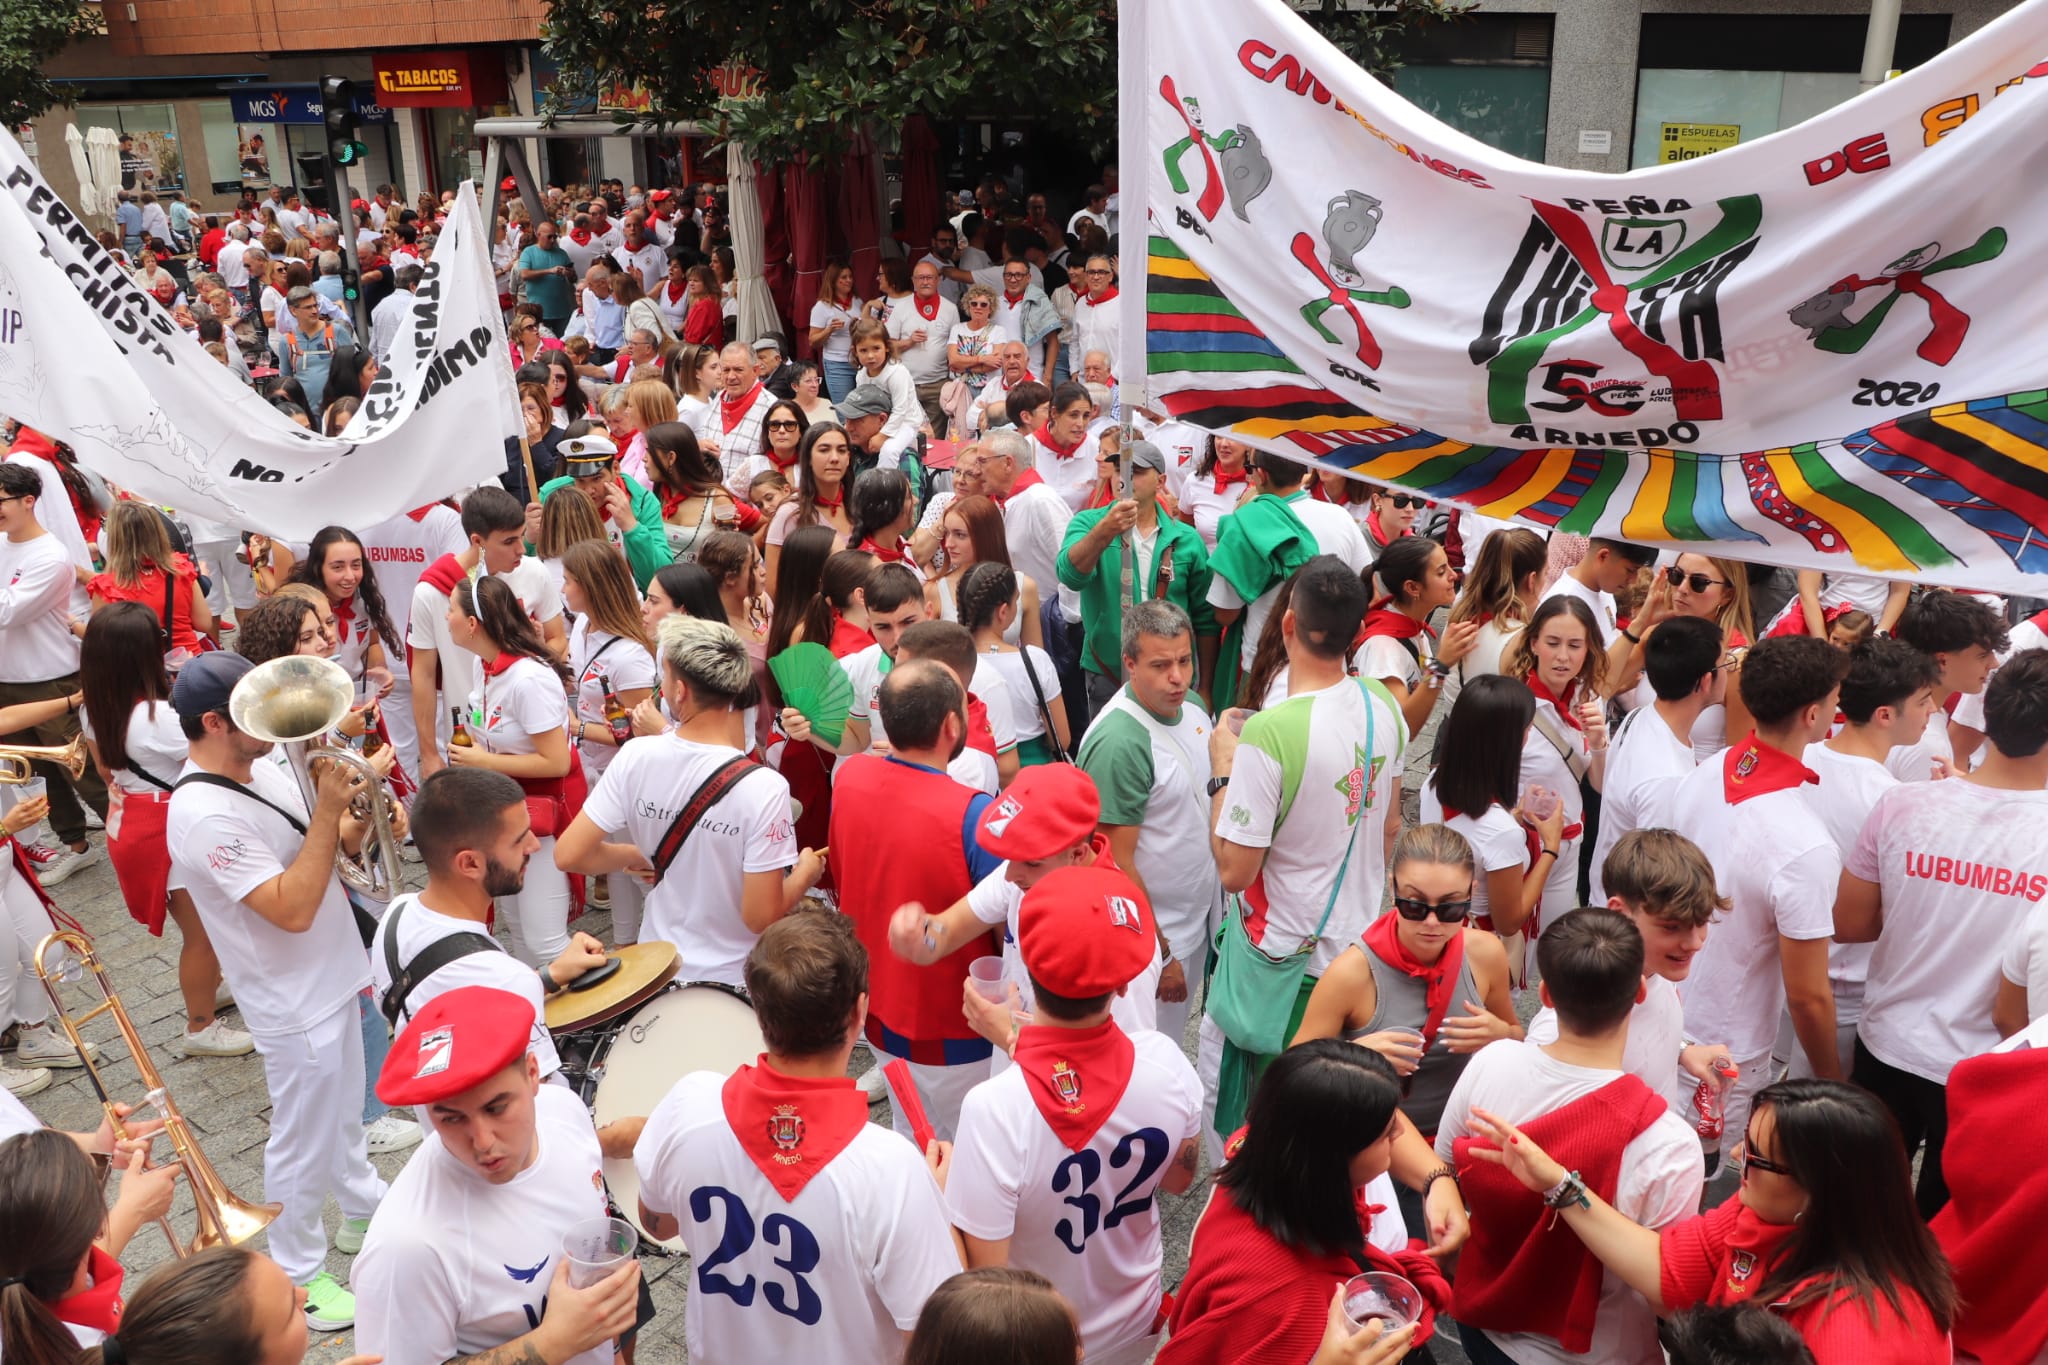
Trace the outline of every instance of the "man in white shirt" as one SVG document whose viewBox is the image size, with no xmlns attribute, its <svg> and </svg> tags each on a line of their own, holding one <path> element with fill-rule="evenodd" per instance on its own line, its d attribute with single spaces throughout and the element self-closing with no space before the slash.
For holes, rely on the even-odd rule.
<svg viewBox="0 0 2048 1365">
<path fill-rule="evenodd" d="M 387 362 L 401 322 L 414 305 L 416 290 L 424 274 L 423 268 L 416 264 L 397 266 L 394 275 L 395 290 L 373 308 L 371 320 L 371 346 L 380 364 Z"/>
<path fill-rule="evenodd" d="M 481 571 L 506 580 L 558 658 L 567 651 L 560 594 L 542 562 L 524 553 L 527 516 L 516 499 L 501 488 L 486 485 L 465 497 L 460 517 L 468 545 L 429 564 L 413 590 L 408 626 L 412 712 L 419 745 L 419 775 L 422 780 L 444 766 L 452 712 L 464 708 L 478 681 L 476 655 L 454 644 L 445 621 L 454 584 Z"/>
<path fill-rule="evenodd" d="M 221 248 L 216 258 L 216 267 L 229 291 L 238 303 L 247 305 L 250 279 L 249 273 L 243 258 L 250 245 L 250 233 L 246 224 L 238 221 L 230 224 L 227 230 L 228 239 Z"/>
<path fill-rule="evenodd" d="M 1085 191 L 1085 206 L 1071 216 L 1065 232 L 1070 236 L 1078 236 L 1084 224 L 1092 223 L 1101 228 L 1107 237 L 1112 230 L 1109 225 L 1109 193 L 1101 184 L 1091 184 Z"/>
<path fill-rule="evenodd" d="M 370 1164 L 358 1103 L 366 1084 L 360 997 L 370 982 L 367 958 L 335 869 L 336 852 L 360 841 L 364 828 L 346 812 L 365 784 L 357 770 L 332 763 L 319 769 L 312 811 L 287 767 L 263 760 L 273 747 L 237 729 L 228 712 L 233 689 L 255 667 L 239 654 L 204 653 L 181 668 L 171 699 L 189 741 L 189 759 L 169 801 L 166 831 L 173 869 L 197 907 L 263 1065 L 271 1106 L 270 1133 L 264 1149 L 264 1196 L 283 1203 L 283 1212 L 268 1228 L 268 1252 L 304 1292 L 308 1325 L 337 1331 L 354 1321 L 355 1300 L 324 1267 L 328 1250 L 321 1210 L 332 1193 L 345 1220 L 334 1245 L 346 1253 L 356 1251 L 386 1185 Z"/>
<path fill-rule="evenodd" d="M 1909 1158 L 1922 1147 L 1915 1199 L 1923 1217 L 1932 1218 L 1949 1199 L 1941 1164 L 1947 1129 L 1946 1087 L 1952 1067 L 1999 1041 L 1991 1012 L 1999 981 L 1998 947 L 2048 890 L 2048 651 L 2032 650 L 2012 656 L 1992 680 L 1985 695 L 1986 749 L 1982 764 L 1968 775 L 1934 783 L 1907 782 L 1879 798 L 1847 863 L 1835 912 L 1836 936 L 1846 943 L 1873 943 L 1852 1078 L 1882 1099 L 1900 1125 Z"/>
<path fill-rule="evenodd" d="M 929 1295 L 961 1265 L 933 1174 L 910 1141 L 868 1120 L 868 1102 L 847 1071 L 868 1014 L 868 956 L 846 915 L 803 909 L 770 926 L 748 956 L 745 978 L 767 1048 L 760 1060 L 728 1077 L 704 1071 L 683 1077 L 645 1120 L 634 1147 L 642 1224 L 656 1239 L 681 1236 L 691 1256 L 692 1281 L 685 1305 L 689 1358 L 707 1361 L 801 1361 L 828 1357 L 839 1365 L 895 1365 Z M 764 1279 L 772 1292 L 757 1297 L 750 1289 Z M 934 1143 L 929 1160 L 940 1166 L 944 1151 Z"/>
<path fill-rule="evenodd" d="M 1544 597 L 1571 596 L 1586 602 L 1600 628 L 1602 648 L 1608 653 L 1607 694 L 1614 697 L 1633 689 L 1641 670 L 1629 668 L 1630 657 L 1648 633 L 1651 623 L 1637 618 L 1626 631 L 1618 627 L 1614 593 L 1634 580 L 1639 571 L 1655 557 L 1646 547 L 1608 538 L 1591 538 L 1584 557 L 1553 583 Z M 1469 542 L 1465 546 L 1466 563 L 1472 563 L 1476 552 Z"/>
<path fill-rule="evenodd" d="M 904 365 L 915 385 L 917 396 L 935 433 L 945 435 L 948 415 L 940 402 L 940 391 L 948 375 L 947 353 L 951 334 L 961 321 L 957 307 L 938 292 L 939 272 L 937 265 L 921 261 L 912 269 L 913 294 L 892 304 L 886 323 L 892 356 Z"/>
<path fill-rule="evenodd" d="M 610 258 L 620 270 L 632 270 L 638 274 L 644 292 L 651 295 L 666 277 L 668 258 L 664 249 L 649 238 L 637 217 L 631 217 L 626 222 L 621 243 L 610 252 Z"/>
<path fill-rule="evenodd" d="M 1545 926 L 1537 946 L 1544 1002 L 1556 1010 L 1558 1040 L 1545 1044 L 1506 1038 L 1492 1043 L 1471 1059 L 1451 1093 L 1435 1140 L 1438 1156 L 1454 1162 L 1472 1215 L 1472 1236 L 1461 1251 L 1451 1304 L 1466 1343 L 1479 1336 L 1519 1365 L 1575 1365 L 1579 1361 L 1636 1362 L 1660 1359 L 1655 1312 L 1614 1270 L 1600 1268 L 1579 1238 L 1548 1208 L 1529 1209 L 1522 1184 L 1500 1167 L 1468 1155 L 1473 1140 L 1491 1141 L 1494 1129 L 1474 1116 L 1480 1110 L 1518 1128 L 1570 1170 L 1592 1172 L 1581 1184 L 1645 1228 L 1656 1230 L 1696 1214 L 1704 1181 L 1698 1138 L 1659 1095 L 1623 1068 L 1631 1011 L 1643 994 L 1644 944 L 1631 920 L 1602 909 L 1578 909 Z M 1598 1275 L 1597 1299 L 1548 1292 L 1544 1286 L 1573 1282 L 1560 1260 Z"/>
<path fill-rule="evenodd" d="M 1114 263 L 1108 256 L 1096 255 L 1088 259 L 1083 273 L 1088 292 L 1075 300 L 1074 319 L 1076 338 L 1074 352 L 1084 357 L 1090 351 L 1099 350 L 1114 358 L 1120 354 L 1120 313 L 1119 292 L 1114 281 Z"/>
<path fill-rule="evenodd" d="M 46 481 L 38 467 L 48 463 L 19 449 L 0 465 L 0 706 L 69 696 L 79 691 L 79 640 L 72 632 L 73 598 L 78 586 L 73 559 L 58 535 L 46 529 L 38 514 L 47 492 L 69 517 L 72 509 L 53 468 Z M 99 856 L 87 836 L 86 805 L 104 821 L 108 811 L 107 786 L 90 764 L 77 780 L 56 763 L 40 760 L 31 765 L 34 776 L 45 779 L 49 801 L 48 824 L 65 849 L 41 867 L 40 879 L 47 885 L 64 879 Z M 0 744 L 39 747 L 67 745 L 80 734 L 77 714 L 68 712 L 57 719 L 0 738 Z"/>
<path fill-rule="evenodd" d="M 1671 799 L 1671 824 L 1699 843 L 1732 907 L 1701 952 L 1684 993 L 1686 1025 L 1692 1036 L 1724 1040 L 1741 1074 L 1725 1100 L 1724 1160 L 1739 1145 L 1754 1094 L 1767 1082 L 1780 1012 L 1789 1006 L 1799 1046 L 1819 1078 L 1842 1079 L 1827 968 L 1841 858 L 1804 787 L 1815 779 L 1801 759 L 1807 747 L 1830 730 L 1847 659 L 1828 642 L 1803 636 L 1765 639 L 1745 656 L 1739 687 L 1756 729 L 1681 780 Z"/>
<path fill-rule="evenodd" d="M 1306 484 L 1308 467 L 1266 451 L 1255 451 L 1250 458 L 1262 495 L 1283 504 L 1315 540 L 1315 554 L 1334 555 L 1355 573 L 1361 573 L 1372 563 L 1373 555 L 1358 524 L 1342 506 L 1313 499 Z M 1242 528 L 1231 513 L 1219 523 L 1217 548 L 1212 555 L 1212 571 L 1208 600 L 1215 609 L 1219 628 L 1225 631 L 1240 613 L 1245 616 L 1241 648 L 1241 667 L 1249 672 L 1271 607 L 1287 576 L 1283 572 L 1248 598 L 1242 586 L 1232 581 L 1227 566 L 1244 561 L 1247 555 L 1231 555 L 1229 542 L 1238 539 Z M 1230 661 L 1221 660 L 1219 666 L 1228 668 Z"/>
<path fill-rule="evenodd" d="M 1014 1041 L 1014 1066 L 971 1091 L 963 1104 L 947 1195 L 949 1214 L 962 1236 L 969 1267 L 1014 1266 L 1046 1275 L 1076 1312 L 1088 1365 L 1139 1365 L 1157 1348 L 1163 1248 L 1156 1191 L 1183 1194 L 1196 1176 L 1202 1091 L 1176 1040 L 1149 1030 L 1129 1035 L 1112 1019 L 1111 1004 L 1143 974 L 1154 955 L 1153 928 L 1142 891 L 1118 870 L 1102 866 L 1054 870 L 1024 895 L 1017 944 L 1033 989 L 1033 1013 Z M 1106 1225 L 1072 1217 L 1076 1203 L 1120 1168 L 1135 1168 L 1115 1178 L 1114 1212 Z"/>
<path fill-rule="evenodd" d="M 283 206 L 276 211 L 276 218 L 280 230 L 288 242 L 292 237 L 304 235 L 310 219 L 304 208 L 301 195 L 294 189 L 285 195 Z"/>
<path fill-rule="evenodd" d="M 1019 385 L 1034 380 L 1027 349 L 1021 341 L 1010 340 L 997 347 L 996 356 L 1001 368 L 990 379 L 970 411 L 970 436 L 1008 422 L 1006 404 L 1010 391 Z"/>
<path fill-rule="evenodd" d="M 488 931 L 494 898 L 519 895 L 528 861 L 538 846 L 519 783 L 503 774 L 475 768 L 446 768 L 421 785 L 409 812 L 412 833 L 428 875 L 425 889 L 393 898 L 369 947 L 374 998 L 391 1027 L 403 1027 L 437 997 L 463 986 L 483 986 L 520 995 L 532 1006 L 536 1023 L 529 1046 L 543 1080 L 555 1076 L 561 1062 L 544 1022 L 544 996 L 559 992 L 579 975 L 606 963 L 602 943 L 587 933 L 572 933 L 570 946 L 538 973 L 513 958 Z"/>
<path fill-rule="evenodd" d="M 1807 747 L 1803 761 L 1817 774 L 1818 788 L 1811 805 L 1833 840 L 1845 866 L 1852 857 L 1872 809 L 1900 780 L 1886 767 L 1886 759 L 1898 746 L 1918 741 L 1939 704 L 1934 692 L 1939 669 L 1928 657 L 1898 639 L 1880 636 L 1862 642 L 1852 651 L 1837 706 L 1844 723 L 1833 737 Z M 1838 1053 L 1844 1074 L 1851 1072 L 1872 946 L 1837 941 L 1829 949 L 1829 977 L 1835 1004 Z M 1791 1045 L 1789 1021 L 1781 1026 L 1777 1056 L 1788 1062 L 1794 1078 L 1812 1075 L 1803 1054 Z"/>
<path fill-rule="evenodd" d="M 662 622 L 659 637 L 663 703 L 680 720 L 667 732 L 632 740 L 620 749 L 556 846 L 556 864 L 565 871 L 590 875 L 652 869 L 657 879 L 647 896 L 640 938 L 675 943 L 688 979 L 742 985 L 746 958 L 762 931 L 788 913 L 823 873 L 823 855 L 817 850 L 798 851 L 788 785 L 779 772 L 746 758 L 742 699 L 753 687 L 753 671 L 742 641 L 728 626 L 678 613 Z"/>
<path fill-rule="evenodd" d="M 1894 636 L 1934 659 L 1941 673 L 1934 692 L 1940 697 L 1982 693 L 1999 654 L 2007 650 L 2012 641 L 2001 615 L 1981 597 L 1945 589 L 1930 589 L 1921 593 L 1901 614 Z M 1923 734 L 1893 750 L 1885 765 L 1903 782 L 1920 782 L 1948 776 L 1955 767 L 1950 718 L 1940 710 L 1930 716 Z"/>
<path fill-rule="evenodd" d="M 1645 672 L 1658 698 L 1652 706 L 1639 708 L 1627 717 L 1612 740 L 1602 784 L 1598 834 L 1591 863 L 1591 897 L 1595 904 L 1607 901 L 1600 870 L 1609 853 L 1630 831 L 1673 826 L 1668 804 L 1676 785 L 1697 766 L 1690 740 L 1693 725 L 1704 708 L 1725 703 L 1726 655 L 1719 627 L 1701 618 L 1671 617 L 1654 626 L 1644 643 Z"/>
<path fill-rule="evenodd" d="M 1048 584 L 1058 585 L 1057 558 L 1073 513 L 1064 498 L 1046 484 L 1037 468 L 1038 444 L 1015 430 L 998 430 L 985 437 L 982 444 L 983 488 L 1003 509 L 1008 548 L 1014 569 L 1038 582 L 1042 593 Z M 1061 609 L 1068 622 L 1080 622 L 1078 593 L 1061 585 L 1056 588 Z"/>
<path fill-rule="evenodd" d="M 744 343 L 734 341 L 721 350 L 722 386 L 707 416 L 716 437 L 716 447 L 728 487 L 741 488 L 737 481 L 748 459 L 762 451 L 762 421 L 776 400 L 755 372 L 752 353 Z"/>
<path fill-rule="evenodd" d="M 369 1231 L 351 1277 L 363 1303 L 356 1333 L 364 1351 L 398 1361 L 550 1361 L 568 1365 L 613 1365 L 615 1339 L 634 1326 L 640 1291 L 640 1264 L 631 1258 L 584 1285 L 572 1265 L 578 1230 L 608 1214 L 600 1168 L 604 1151 L 579 1098 L 564 1087 L 541 1084 L 541 1063 L 528 1046 L 538 1022 L 534 1005 L 519 993 L 470 984 L 434 997 L 395 1039 L 377 1082 L 378 1097 L 393 1106 L 416 1105 L 429 1116 L 434 1132 L 395 1180 Z M 612 1249 L 596 1238 L 583 1254 L 609 1257 Z"/>
</svg>

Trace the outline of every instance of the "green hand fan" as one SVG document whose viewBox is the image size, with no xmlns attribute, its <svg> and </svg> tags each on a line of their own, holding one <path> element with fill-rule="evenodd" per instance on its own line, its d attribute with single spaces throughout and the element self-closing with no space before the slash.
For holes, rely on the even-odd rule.
<svg viewBox="0 0 2048 1365">
<path fill-rule="evenodd" d="M 769 666 L 786 704 L 808 719 L 816 735 L 835 747 L 841 740 L 854 698 L 854 685 L 832 653 L 823 645 L 807 642 L 792 645 L 769 660 Z"/>
</svg>

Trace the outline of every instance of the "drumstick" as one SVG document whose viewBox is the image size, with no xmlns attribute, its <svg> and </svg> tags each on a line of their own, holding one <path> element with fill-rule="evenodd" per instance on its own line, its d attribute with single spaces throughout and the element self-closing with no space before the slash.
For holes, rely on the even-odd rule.
<svg viewBox="0 0 2048 1365">
<path fill-rule="evenodd" d="M 936 1137 L 935 1132 L 913 1085 L 907 1062 L 900 1058 L 887 1063 L 883 1070 L 892 1088 L 892 1098 L 912 1132 L 913 1141 L 922 1154 Z"/>
</svg>

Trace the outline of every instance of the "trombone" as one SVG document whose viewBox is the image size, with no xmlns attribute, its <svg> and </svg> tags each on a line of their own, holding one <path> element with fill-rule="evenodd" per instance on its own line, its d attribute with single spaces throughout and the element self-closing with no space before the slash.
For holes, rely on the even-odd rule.
<svg viewBox="0 0 2048 1365">
<path fill-rule="evenodd" d="M 111 1013 L 146 1090 L 144 1100 L 163 1120 L 163 1134 L 169 1138 L 192 1191 L 199 1226 L 189 1242 L 181 1242 L 167 1217 L 157 1220 L 175 1256 L 183 1258 L 218 1245 L 243 1243 L 268 1226 L 283 1210 L 280 1203 L 257 1203 L 242 1199 L 229 1190 L 209 1162 L 165 1086 L 117 993 L 107 981 L 106 970 L 89 936 L 73 930 L 59 930 L 44 937 L 37 946 L 34 967 L 52 1001 L 54 1013 L 79 1056 L 116 1137 L 124 1139 L 129 1135 L 82 1035 L 83 1026 L 103 1014 Z M 104 997 L 101 1003 L 74 1018 L 60 995 L 58 984 L 90 972 Z M 69 950 L 77 959 L 77 967 L 47 962 L 53 949 Z"/>
<path fill-rule="evenodd" d="M 314 804 L 314 784 L 308 755 L 311 743 L 338 723 L 355 703 L 354 687 L 345 670 L 329 659 L 307 656 L 284 656 L 256 666 L 237 683 L 230 696 L 230 717 L 237 728 L 256 739 L 282 745 L 310 807 Z M 394 832 L 394 803 L 372 764 L 349 748 L 336 746 L 322 749 L 317 757 L 355 769 L 366 781 L 366 789 L 351 802 L 351 812 L 372 827 L 358 854 L 337 850 L 335 871 L 348 886 L 373 899 L 387 902 L 399 889 L 402 878 Z"/>
<path fill-rule="evenodd" d="M 63 769 L 75 781 L 83 776 L 89 764 L 89 754 L 83 735 L 78 735 L 65 745 L 46 747 L 9 745 L 0 747 L 0 784 L 11 785 L 25 784 L 36 777 L 31 765 L 37 761 L 51 762 Z"/>
</svg>

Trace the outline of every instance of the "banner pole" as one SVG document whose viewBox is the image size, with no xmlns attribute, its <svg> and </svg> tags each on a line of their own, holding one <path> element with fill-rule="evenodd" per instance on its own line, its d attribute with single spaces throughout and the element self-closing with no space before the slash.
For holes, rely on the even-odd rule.
<svg viewBox="0 0 2048 1365">
<path fill-rule="evenodd" d="M 1153 0 L 1118 0 L 1118 112 L 1119 232 L 1117 241 L 1120 309 L 1118 354 L 1110 358 L 1116 372 L 1122 412 L 1118 448 L 1121 497 L 1132 497 L 1131 445 L 1135 410 L 1145 397 L 1146 317 L 1145 264 L 1149 252 L 1150 214 L 1147 85 L 1149 7 Z M 1119 537 L 1120 568 L 1119 613 L 1135 599 L 1135 528 Z M 1117 652 L 1120 678 L 1123 668 L 1120 648 Z"/>
<path fill-rule="evenodd" d="M 540 487 L 537 480 L 531 454 L 529 440 L 524 428 L 524 415 L 522 410 L 522 425 L 519 441 L 529 493 L 529 502 L 540 503 Z"/>
</svg>

